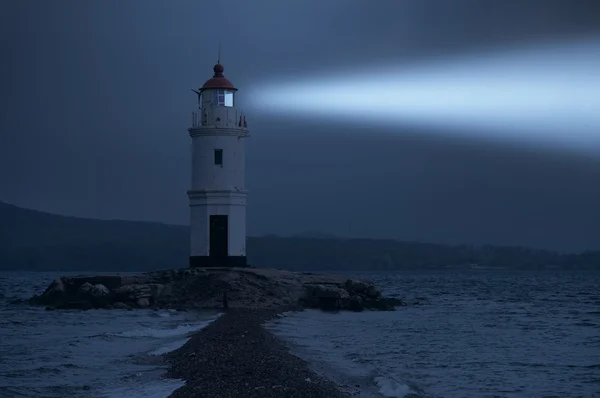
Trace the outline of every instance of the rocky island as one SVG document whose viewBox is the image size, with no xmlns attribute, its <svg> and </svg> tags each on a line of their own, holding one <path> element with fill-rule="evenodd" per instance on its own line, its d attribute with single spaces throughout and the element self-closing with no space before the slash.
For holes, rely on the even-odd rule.
<svg viewBox="0 0 600 398">
<path fill-rule="evenodd" d="M 186 384 L 173 393 L 170 397 L 298 397 L 331 398 L 352 396 L 353 387 L 345 389 L 311 370 L 307 363 L 290 353 L 286 345 L 262 327 L 263 323 L 280 315 L 285 311 L 296 311 L 311 308 L 332 311 L 392 310 L 407 304 L 396 298 L 384 297 L 371 281 L 340 276 L 254 268 L 187 268 L 132 275 L 99 275 L 62 277 L 53 281 L 43 293 L 30 299 L 29 304 L 45 306 L 49 310 L 76 309 L 87 310 L 96 308 L 122 310 L 139 308 L 172 309 L 187 311 L 219 309 L 225 313 L 215 321 L 195 334 L 183 347 L 165 355 L 163 359 L 169 364 L 168 377 L 186 380 Z"/>
<path fill-rule="evenodd" d="M 248 268 L 187 268 L 153 272 L 136 275 L 99 275 L 62 277 L 53 281 L 43 293 L 30 299 L 29 304 L 45 306 L 49 309 L 100 309 L 163 308 L 185 310 L 240 308 L 244 309 L 317 308 L 330 311 L 343 310 L 360 311 L 364 309 L 379 310 L 392 310 L 404 304 L 401 300 L 384 297 L 371 281 L 331 275 L 292 272 L 283 270 Z"/>
</svg>

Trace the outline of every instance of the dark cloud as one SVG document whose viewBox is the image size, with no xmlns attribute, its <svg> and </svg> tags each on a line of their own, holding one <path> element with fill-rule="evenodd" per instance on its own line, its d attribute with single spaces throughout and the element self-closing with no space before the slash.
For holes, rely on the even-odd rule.
<svg viewBox="0 0 600 398">
<path fill-rule="evenodd" d="M 201 85 L 210 75 L 220 41 L 227 76 L 240 88 L 239 103 L 249 100 L 243 89 L 272 77 L 291 78 L 377 62 L 417 63 L 426 58 L 472 52 L 600 33 L 600 7 L 596 1 L 376 1 L 201 1 L 4 2 L 0 14 L 0 43 L 3 56 L 0 101 L 0 199 L 48 211 L 94 217 L 187 222 L 187 191 L 189 180 L 189 138 L 186 131 L 196 101 L 189 89 Z M 248 183 L 251 191 L 249 213 L 250 234 L 291 233 L 312 229 L 347 235 L 457 242 L 522 244 L 561 248 L 600 247 L 600 162 L 567 154 L 526 151 L 518 148 L 433 137 L 408 129 L 399 134 L 301 119 L 251 118 L 252 137 L 248 142 Z"/>
</svg>

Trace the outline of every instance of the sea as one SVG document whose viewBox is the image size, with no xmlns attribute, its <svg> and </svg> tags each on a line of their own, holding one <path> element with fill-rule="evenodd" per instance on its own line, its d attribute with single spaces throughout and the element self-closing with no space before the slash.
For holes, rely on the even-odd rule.
<svg viewBox="0 0 600 398">
<path fill-rule="evenodd" d="M 221 314 L 214 312 L 197 313 L 172 311 L 136 310 L 47 311 L 43 308 L 13 303 L 42 293 L 52 280 L 69 273 L 23 272 L 0 272 L 0 397 L 68 398 L 73 397 L 104 398 L 164 398 L 183 385 L 184 381 L 165 378 L 166 365 L 161 359 L 161 354 L 176 350 L 187 342 L 190 335 L 208 325 Z"/>
<path fill-rule="evenodd" d="M 335 314 L 309 310 L 287 314 L 267 324 L 267 328 L 287 342 L 294 354 L 308 361 L 312 368 L 360 397 L 485 398 L 519 397 L 546 398 L 600 397 L 600 273 L 561 271 L 522 272 L 477 269 L 465 270 L 347 273 L 373 280 L 388 295 L 400 298 L 410 304 L 393 312 L 342 312 Z M 12 302 L 41 292 L 59 273 L 0 273 L 0 397 L 166 397 L 184 382 L 164 378 L 165 365 L 159 355 L 185 344 L 190 334 L 213 322 L 220 314 L 145 310 L 123 311 L 50 311 Z"/>
</svg>

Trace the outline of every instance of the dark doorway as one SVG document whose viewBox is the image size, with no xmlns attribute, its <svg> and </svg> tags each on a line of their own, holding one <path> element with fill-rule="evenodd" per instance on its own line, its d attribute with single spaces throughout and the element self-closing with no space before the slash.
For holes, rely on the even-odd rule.
<svg viewBox="0 0 600 398">
<path fill-rule="evenodd" d="M 228 215 L 210 215 L 210 250 L 209 255 L 211 264 L 214 266 L 227 266 L 228 250 Z"/>
</svg>

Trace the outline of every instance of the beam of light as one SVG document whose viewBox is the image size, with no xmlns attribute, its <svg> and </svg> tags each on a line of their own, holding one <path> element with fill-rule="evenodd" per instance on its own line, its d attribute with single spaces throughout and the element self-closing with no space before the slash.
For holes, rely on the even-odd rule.
<svg viewBox="0 0 600 398">
<path fill-rule="evenodd" d="M 382 125 L 393 126 L 423 126 L 433 133 L 455 135 L 533 145 L 569 149 L 600 154 L 600 37 L 572 42 L 509 51 L 502 53 L 472 55 L 458 59 L 438 60 L 408 68 L 374 66 L 356 71 L 339 71 L 330 75 L 320 75 L 311 79 L 258 83 L 251 90 L 251 106 L 259 113 L 291 115 L 297 114 L 305 118 L 319 118 L 372 126 Z"/>
</svg>

